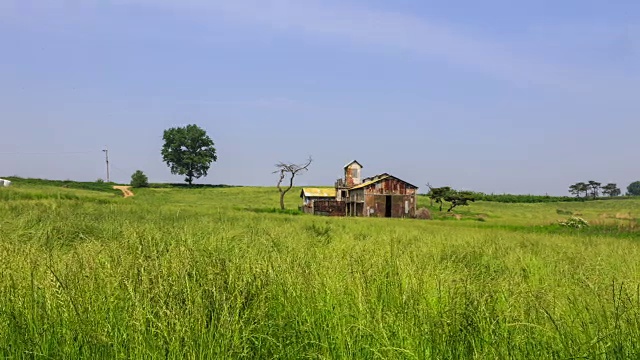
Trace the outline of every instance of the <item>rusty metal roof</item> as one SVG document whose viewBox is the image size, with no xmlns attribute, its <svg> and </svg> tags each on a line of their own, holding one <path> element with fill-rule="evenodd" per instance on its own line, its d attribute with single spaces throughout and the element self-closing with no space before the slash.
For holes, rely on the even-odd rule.
<svg viewBox="0 0 640 360">
<path fill-rule="evenodd" d="M 384 176 L 376 177 L 375 176 L 373 180 L 367 181 L 359 185 L 353 187 L 348 190 L 351 190 L 358 189 L 366 187 L 373 184 L 377 182 L 385 179 L 389 177 L 390 176 L 386 175 Z"/>
<path fill-rule="evenodd" d="M 360 189 L 376 183 L 385 179 L 389 178 L 393 178 L 397 180 L 401 181 L 417 189 L 418 187 L 398 178 L 394 176 L 385 173 L 380 175 L 375 176 L 370 180 L 363 183 L 359 185 L 353 187 L 348 190 L 351 190 Z"/>
<path fill-rule="evenodd" d="M 346 168 L 355 163 L 359 165 L 362 168 L 364 168 L 362 164 L 361 164 L 356 160 L 354 160 L 350 162 L 343 167 Z"/>
<path fill-rule="evenodd" d="M 334 188 L 303 188 L 301 192 L 300 196 L 311 197 L 336 197 L 336 189 Z"/>
</svg>

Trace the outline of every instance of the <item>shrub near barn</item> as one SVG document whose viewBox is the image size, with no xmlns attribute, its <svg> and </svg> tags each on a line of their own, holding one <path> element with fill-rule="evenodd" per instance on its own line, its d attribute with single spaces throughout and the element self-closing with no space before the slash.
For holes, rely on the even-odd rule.
<svg viewBox="0 0 640 360">
<path fill-rule="evenodd" d="M 135 188 L 138 188 L 149 187 L 148 177 L 140 170 L 138 170 L 132 174 L 131 179 L 130 185 Z"/>
</svg>

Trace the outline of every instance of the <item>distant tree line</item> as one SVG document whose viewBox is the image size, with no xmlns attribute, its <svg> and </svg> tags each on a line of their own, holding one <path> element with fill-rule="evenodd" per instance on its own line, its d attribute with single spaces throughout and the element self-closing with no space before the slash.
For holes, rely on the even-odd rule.
<svg viewBox="0 0 640 360">
<path fill-rule="evenodd" d="M 610 197 L 620 196 L 622 193 L 621 191 L 615 183 L 609 183 L 603 186 L 600 182 L 594 181 L 593 180 L 586 182 L 579 182 L 569 186 L 569 192 L 573 195 L 578 198 L 582 196 L 585 198 L 591 197 L 589 198 L 595 199 L 600 196 L 600 191 L 604 195 Z"/>
<path fill-rule="evenodd" d="M 489 194 L 478 192 L 473 192 L 474 195 L 477 201 L 483 201 L 505 203 L 539 203 L 562 202 L 580 202 L 588 199 L 565 196 L 534 195 L 528 194 L 519 195 L 513 194 Z"/>
<path fill-rule="evenodd" d="M 552 196 L 548 195 L 514 194 L 490 194 L 479 192 L 465 192 L 473 197 L 477 201 L 481 201 L 505 203 L 540 203 L 563 202 L 577 202 L 590 201 L 594 200 L 593 196 L 588 194 L 592 193 L 587 191 L 587 196 L 583 196 L 585 192 L 581 190 L 580 197 L 576 196 Z M 608 196 L 597 199 L 624 199 L 612 186 L 607 185 L 601 187 L 602 194 Z M 627 189 L 627 196 L 640 196 L 640 180 L 630 185 Z M 432 205 L 435 201 L 430 187 L 429 193 L 421 195 L 431 197 Z"/>
</svg>

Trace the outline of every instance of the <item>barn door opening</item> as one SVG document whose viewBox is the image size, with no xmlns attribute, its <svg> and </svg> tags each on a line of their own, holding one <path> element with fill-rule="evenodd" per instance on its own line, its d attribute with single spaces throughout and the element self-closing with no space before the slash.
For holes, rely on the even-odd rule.
<svg viewBox="0 0 640 360">
<path fill-rule="evenodd" d="M 392 196 L 388 195 L 386 196 L 385 209 L 385 217 L 390 218 L 392 215 Z"/>
</svg>

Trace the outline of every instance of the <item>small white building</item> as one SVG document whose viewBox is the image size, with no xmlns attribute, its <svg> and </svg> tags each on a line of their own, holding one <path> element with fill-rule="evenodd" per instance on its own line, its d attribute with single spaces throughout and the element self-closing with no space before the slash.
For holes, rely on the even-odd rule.
<svg viewBox="0 0 640 360">
<path fill-rule="evenodd" d="M 2 179 L 0 179 L 0 187 L 7 187 L 11 186 L 12 182 L 8 180 Z"/>
</svg>

